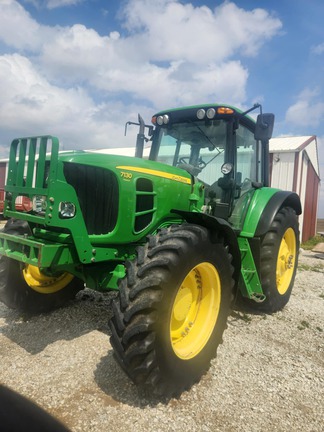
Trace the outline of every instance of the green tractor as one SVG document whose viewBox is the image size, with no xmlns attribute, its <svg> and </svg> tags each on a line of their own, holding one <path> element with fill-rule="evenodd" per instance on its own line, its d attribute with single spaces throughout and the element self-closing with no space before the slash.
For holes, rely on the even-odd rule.
<svg viewBox="0 0 324 432">
<path fill-rule="evenodd" d="M 296 272 L 299 246 L 298 216 L 302 210 L 297 194 L 269 188 L 269 140 L 272 134 L 274 114 L 263 114 L 260 104 L 245 112 L 227 105 L 209 104 L 162 111 L 153 116 L 152 125 L 146 125 L 139 115 L 139 127 L 135 157 L 107 155 L 83 151 L 59 152 L 58 138 L 47 136 L 15 139 L 11 144 L 5 203 L 5 215 L 9 220 L 0 235 L 0 299 L 9 307 L 28 313 L 46 312 L 65 303 L 86 286 L 97 291 L 118 290 L 118 295 L 112 302 L 113 315 L 110 321 L 111 341 L 117 361 L 135 383 L 163 395 L 176 396 L 199 380 L 214 358 L 235 299 L 238 295 L 251 307 L 258 311 L 272 313 L 282 309 L 290 298 Z M 22 196 L 30 198 L 31 210 L 27 212 L 17 211 L 17 203 Z M 255 121 L 246 114 L 259 107 L 260 113 Z M 149 157 L 143 157 L 143 148 L 148 141 L 150 145 Z"/>
</svg>

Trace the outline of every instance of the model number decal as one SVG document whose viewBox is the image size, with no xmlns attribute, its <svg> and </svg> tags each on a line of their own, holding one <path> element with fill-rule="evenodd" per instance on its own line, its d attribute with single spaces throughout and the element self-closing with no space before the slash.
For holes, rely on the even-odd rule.
<svg viewBox="0 0 324 432">
<path fill-rule="evenodd" d="M 138 173 L 147 174 L 151 176 L 154 176 L 179 182 L 189 185 L 191 185 L 192 181 L 190 177 L 183 176 L 155 169 L 146 168 L 142 167 L 139 167 L 123 165 L 121 166 L 116 166 L 117 169 L 124 169 L 132 171 Z M 132 178 L 132 174 L 128 172 L 122 171 L 121 172 L 121 177 L 125 179 L 125 180 L 129 180 Z"/>
<path fill-rule="evenodd" d="M 120 173 L 122 178 L 126 180 L 130 180 L 133 176 L 133 174 L 128 172 L 121 171 L 121 173 Z"/>
</svg>

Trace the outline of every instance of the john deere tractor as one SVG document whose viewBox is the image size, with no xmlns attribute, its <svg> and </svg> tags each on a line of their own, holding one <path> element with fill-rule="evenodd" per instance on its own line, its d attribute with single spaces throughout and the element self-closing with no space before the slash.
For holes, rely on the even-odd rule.
<svg viewBox="0 0 324 432">
<path fill-rule="evenodd" d="M 98 291 L 117 290 L 119 294 L 112 303 L 113 316 L 110 320 L 111 341 L 117 361 L 135 383 L 164 395 L 176 395 L 187 389 L 205 373 L 216 354 L 235 298 L 239 295 L 249 306 L 266 313 L 273 313 L 283 308 L 289 300 L 295 277 L 299 245 L 298 216 L 302 210 L 297 194 L 269 188 L 269 140 L 272 134 L 274 114 L 264 114 L 259 104 L 245 112 L 227 105 L 208 104 L 161 111 L 152 117 L 152 125 L 146 125 L 139 115 L 139 127 L 135 157 L 107 155 L 83 151 L 59 152 L 58 138 L 47 136 L 15 139 L 11 144 L 5 203 L 5 216 L 10 218 L 0 236 L 0 298 L 7 306 L 29 313 L 45 312 L 62 305 L 85 286 Z M 21 196 L 30 198 L 31 211 L 19 212 L 16 205 Z M 247 113 L 260 107 L 260 113 L 255 122 Z M 149 156 L 143 157 L 144 146 L 150 147 Z"/>
</svg>

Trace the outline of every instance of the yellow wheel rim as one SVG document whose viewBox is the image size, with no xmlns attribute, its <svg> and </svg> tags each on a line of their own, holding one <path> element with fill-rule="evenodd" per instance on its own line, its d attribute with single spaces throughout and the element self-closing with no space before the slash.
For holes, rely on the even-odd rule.
<svg viewBox="0 0 324 432">
<path fill-rule="evenodd" d="M 171 343 L 174 353 L 181 359 L 188 360 L 194 357 L 204 348 L 212 333 L 218 317 L 221 299 L 221 284 L 218 272 L 211 263 L 203 262 L 193 268 L 187 275 L 183 281 L 178 291 L 174 301 L 171 313 L 170 328 L 170 335 Z"/>
<path fill-rule="evenodd" d="M 23 271 L 23 276 L 26 282 L 33 290 L 43 294 L 52 294 L 66 287 L 69 282 L 73 279 L 73 275 L 65 272 L 57 277 L 44 275 L 37 266 L 27 265 L 26 266 Z"/>
<path fill-rule="evenodd" d="M 278 254 L 276 272 L 276 277 L 277 289 L 280 294 L 283 295 L 285 294 L 289 287 L 293 276 L 295 266 L 296 254 L 296 238 L 294 230 L 292 228 L 288 228 L 284 234 L 281 242 Z"/>
</svg>

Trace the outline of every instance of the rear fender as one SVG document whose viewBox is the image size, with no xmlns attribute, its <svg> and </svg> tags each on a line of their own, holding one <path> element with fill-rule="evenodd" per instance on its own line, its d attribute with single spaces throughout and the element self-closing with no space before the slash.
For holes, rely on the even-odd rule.
<svg viewBox="0 0 324 432">
<path fill-rule="evenodd" d="M 189 223 L 200 225 L 205 227 L 211 231 L 218 232 L 222 232 L 227 243 L 229 247 L 230 252 L 233 258 L 232 263 L 234 270 L 234 278 L 236 283 L 238 283 L 240 273 L 241 265 L 241 261 L 240 252 L 237 240 L 237 236 L 228 222 L 222 219 L 211 216 L 204 213 L 182 211 L 178 210 L 172 210 L 172 212 L 180 215 Z"/>
<path fill-rule="evenodd" d="M 295 192 L 276 190 L 272 190 L 274 192 L 266 203 L 259 197 L 254 196 L 251 202 L 243 228 L 240 234 L 241 236 L 250 237 L 261 237 L 268 231 L 278 211 L 283 207 L 292 207 L 298 216 L 302 213 L 302 209 L 299 196 Z M 262 193 L 262 189 L 259 189 L 259 194 Z M 270 188 L 266 188 L 268 194 Z"/>
</svg>

